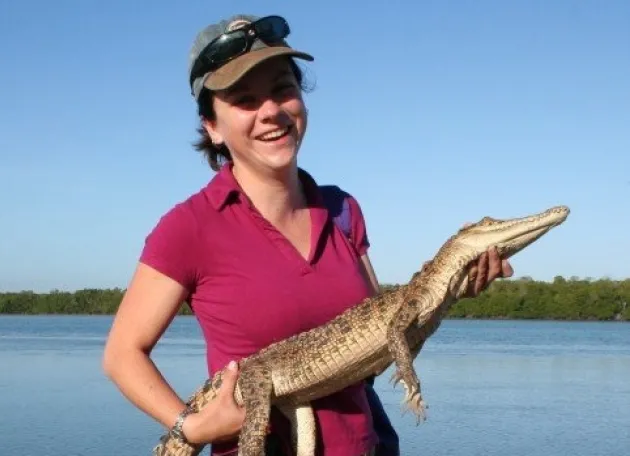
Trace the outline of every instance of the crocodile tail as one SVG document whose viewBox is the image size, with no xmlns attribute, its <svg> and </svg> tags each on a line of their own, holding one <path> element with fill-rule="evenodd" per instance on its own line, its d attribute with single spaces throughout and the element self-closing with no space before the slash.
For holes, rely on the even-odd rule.
<svg viewBox="0 0 630 456">
<path fill-rule="evenodd" d="M 205 445 L 195 446 L 189 444 L 178 439 L 169 431 L 160 437 L 158 444 L 153 449 L 152 456 L 191 456 L 198 455 L 202 450 Z M 186 407 L 195 412 L 200 410 L 217 396 L 220 387 L 222 382 L 222 372 L 219 372 L 210 379 L 207 379 L 204 384 L 193 393 L 186 402 Z"/>
<path fill-rule="evenodd" d="M 196 412 L 200 410 L 218 395 L 218 391 L 222 383 L 222 371 L 220 371 L 211 378 L 206 380 L 203 385 L 196 390 L 189 398 L 186 403 L 187 407 Z"/>
</svg>

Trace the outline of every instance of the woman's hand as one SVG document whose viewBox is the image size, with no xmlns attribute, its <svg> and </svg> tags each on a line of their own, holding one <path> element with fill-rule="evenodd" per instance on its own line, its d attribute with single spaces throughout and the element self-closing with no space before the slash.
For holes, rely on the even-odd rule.
<svg viewBox="0 0 630 456">
<path fill-rule="evenodd" d="M 468 287 L 465 297 L 476 297 L 490 285 L 492 281 L 498 278 L 505 278 L 513 276 L 513 270 L 510 264 L 507 260 L 502 260 L 499 256 L 496 248 L 491 248 L 482 254 L 476 264 L 472 264 L 469 270 L 468 281 Z"/>
<path fill-rule="evenodd" d="M 188 441 L 193 444 L 204 444 L 229 440 L 233 439 L 238 436 L 245 418 L 245 409 L 234 402 L 234 391 L 239 372 L 236 363 L 230 363 L 224 372 L 221 386 L 218 391 L 217 397 L 206 405 L 200 412 L 189 415 L 184 421 L 182 430 Z"/>
</svg>

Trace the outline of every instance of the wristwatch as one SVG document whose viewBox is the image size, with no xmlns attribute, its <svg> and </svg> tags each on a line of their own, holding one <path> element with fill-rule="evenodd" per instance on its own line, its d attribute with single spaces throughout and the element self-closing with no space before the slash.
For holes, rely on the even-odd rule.
<svg viewBox="0 0 630 456">
<path fill-rule="evenodd" d="M 182 430 L 183 424 L 185 419 L 189 414 L 194 413 L 192 409 L 187 407 L 179 414 L 176 421 L 171 430 L 171 433 L 177 438 L 187 443 L 187 440 Z"/>
</svg>

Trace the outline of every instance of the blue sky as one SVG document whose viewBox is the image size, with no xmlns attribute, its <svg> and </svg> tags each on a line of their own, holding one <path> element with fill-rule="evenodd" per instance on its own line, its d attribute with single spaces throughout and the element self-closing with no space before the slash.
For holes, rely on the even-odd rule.
<svg viewBox="0 0 630 456">
<path fill-rule="evenodd" d="M 373 263 L 382 282 L 404 282 L 462 224 L 487 215 L 501 217 L 520 216 L 562 203 L 572 208 L 568 222 L 513 259 L 515 274 L 545 280 L 562 276 L 628 278 L 630 166 L 630 3 L 622 1 L 435 1 L 339 2 L 233 1 L 226 2 L 72 1 L 49 2 L 24 0 L 0 3 L 0 55 L 2 66 L 0 73 L 0 202 L 0 291 L 125 287 L 147 234 L 164 211 L 205 185 L 214 174 L 190 145 L 195 138 L 196 114 L 187 83 L 187 54 L 197 31 L 210 22 L 238 12 L 285 15 L 292 28 L 290 43 L 315 55 L 307 70 L 316 90 L 306 96 L 311 120 L 299 162 L 321 183 L 336 183 L 357 196 L 367 219 Z"/>
</svg>

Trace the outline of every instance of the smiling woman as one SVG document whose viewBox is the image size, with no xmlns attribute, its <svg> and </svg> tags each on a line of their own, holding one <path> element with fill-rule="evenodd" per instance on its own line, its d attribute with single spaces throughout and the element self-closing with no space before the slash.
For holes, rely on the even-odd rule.
<svg viewBox="0 0 630 456">
<path fill-rule="evenodd" d="M 303 74 L 294 59 L 313 60 L 311 55 L 291 48 L 286 41 L 290 31 L 288 23 L 280 16 L 257 17 L 238 15 L 205 28 L 198 35 L 190 53 L 190 84 L 200 118 L 198 149 L 203 152 L 216 174 L 202 189 L 164 214 L 146 239 L 139 263 L 116 314 L 104 353 L 104 370 L 131 402 L 179 436 L 193 444 L 212 444 L 212 454 L 233 454 L 236 450 L 236 437 L 243 423 L 244 411 L 232 398 L 238 371 L 237 367 L 225 378 L 219 398 L 197 413 L 188 414 L 183 403 L 149 358 L 152 349 L 183 303 L 187 302 L 197 318 L 207 344 L 208 375 L 272 343 L 325 323 L 378 290 L 378 284 L 369 260 L 367 231 L 358 201 L 334 185 L 335 193 L 349 207 L 349 236 L 334 223 L 322 189 L 311 175 L 297 165 L 297 156 L 307 128 L 307 111 L 302 95 L 305 88 Z M 312 403 L 318 423 L 317 454 L 352 456 L 366 455 L 376 448 L 387 449 L 388 442 L 395 443 L 387 454 L 398 455 L 396 437 L 371 386 L 363 382 Z M 287 419 L 272 411 L 269 436 L 265 437 L 268 455 L 292 454 Z M 375 423 L 390 432 L 388 441 L 379 443 Z"/>
</svg>

